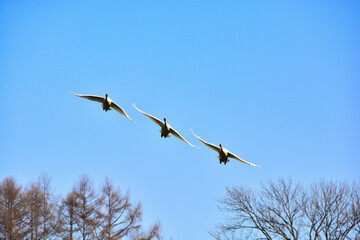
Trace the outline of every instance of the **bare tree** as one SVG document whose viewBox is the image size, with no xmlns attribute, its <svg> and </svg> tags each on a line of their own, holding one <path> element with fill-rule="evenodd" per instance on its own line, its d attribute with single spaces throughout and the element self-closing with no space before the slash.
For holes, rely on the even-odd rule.
<svg viewBox="0 0 360 240">
<path fill-rule="evenodd" d="M 106 178 L 101 190 L 102 192 L 102 196 L 103 204 L 101 218 L 102 216 L 102 221 L 99 227 L 99 234 L 98 234 L 101 239 L 114 240 L 120 239 L 127 235 L 132 231 L 140 228 L 140 223 L 142 216 L 142 211 L 140 202 L 134 206 L 130 203 L 128 191 L 124 196 L 121 193 L 120 188 L 116 187 L 112 184 L 108 178 Z"/>
<path fill-rule="evenodd" d="M 58 200 L 50 183 L 50 179 L 46 174 L 42 174 L 37 181 L 32 183 L 22 192 L 21 186 L 18 186 L 14 179 L 10 177 L 3 180 L 0 185 L 0 240 L 5 239 L 11 240 L 24 239 L 36 240 L 41 239 L 62 239 L 66 240 L 83 239 L 100 239 L 115 240 L 123 238 L 131 239 L 144 240 L 157 238 L 160 239 L 160 223 L 158 222 L 147 231 L 143 230 L 141 225 L 142 217 L 142 207 L 140 203 L 132 204 L 128 192 L 122 196 L 120 189 L 112 184 L 107 177 L 101 189 L 101 194 L 97 194 L 89 177 L 85 175 L 81 176 L 78 182 L 74 184 L 73 189 L 61 202 L 59 207 Z"/>
<path fill-rule="evenodd" d="M 42 225 L 41 212 L 41 205 L 43 197 L 43 194 L 38 183 L 32 183 L 30 187 L 25 191 L 23 201 L 24 201 L 26 218 L 26 223 L 28 231 L 27 230 L 28 236 L 26 237 L 32 240 L 37 239 L 35 240 L 39 239 L 40 233 L 40 226 Z"/>
<path fill-rule="evenodd" d="M 12 177 L 8 177 L 3 180 L 0 185 L 0 238 L 9 240 L 22 239 L 26 235 L 24 223 L 25 219 L 24 210 L 23 199 L 22 195 L 21 188 Z"/>
<path fill-rule="evenodd" d="M 38 184 L 41 190 L 42 194 L 42 198 L 40 204 L 40 210 L 42 226 L 41 227 L 41 239 L 45 240 L 49 238 L 53 238 L 56 234 L 56 215 L 58 206 L 57 201 L 57 197 L 55 196 L 53 187 L 51 185 L 51 179 L 46 173 L 42 173 L 38 179 Z"/>
<path fill-rule="evenodd" d="M 85 175 L 82 175 L 78 183 L 76 183 L 73 190 L 76 196 L 78 202 L 76 206 L 75 212 L 77 216 L 75 219 L 76 220 L 76 224 L 81 234 L 83 240 L 95 238 L 95 230 L 99 225 L 99 210 L 101 206 L 101 198 L 98 197 L 93 186 L 93 184 L 89 177 Z"/>
<path fill-rule="evenodd" d="M 310 240 L 315 239 L 355 239 L 354 237 L 359 237 L 359 231 L 355 229 L 359 227 L 360 219 L 359 210 L 360 212 L 359 199 L 359 186 L 353 184 L 352 188 L 348 185 L 344 183 L 339 183 L 320 181 L 312 186 L 309 192 L 303 200 L 303 208 L 306 218 L 305 223 L 309 230 L 308 233 L 308 237 Z"/>
<path fill-rule="evenodd" d="M 161 224 L 160 222 L 156 222 L 148 231 L 144 231 L 142 228 L 138 228 L 131 234 L 130 239 L 137 240 L 149 240 L 156 239 L 160 240 L 161 238 L 160 234 L 161 228 Z"/>
<path fill-rule="evenodd" d="M 60 237 L 67 240 L 71 240 L 75 239 L 75 235 L 78 230 L 77 226 L 76 225 L 77 220 L 76 209 L 78 208 L 78 204 L 77 197 L 75 192 L 71 192 L 67 194 L 66 198 L 62 200 L 62 203 L 59 210 L 58 217 L 58 228 L 57 232 L 58 232 Z"/>
<path fill-rule="evenodd" d="M 215 239 L 235 239 L 246 238 L 273 239 L 359 239 L 359 221 L 360 217 L 359 190 L 359 185 L 354 183 L 351 189 L 348 184 L 341 184 L 330 182 L 321 181 L 312 185 L 311 189 L 308 191 L 299 184 L 294 185 L 290 179 L 286 180 L 281 179 L 276 183 L 269 181 L 268 185 L 263 185 L 263 190 L 259 192 L 243 187 L 237 187 L 227 188 L 226 196 L 220 203 L 220 210 L 227 214 L 226 221 L 218 225 L 217 230 L 210 233 Z"/>
<path fill-rule="evenodd" d="M 259 206 L 262 219 L 265 223 L 264 227 L 269 230 L 270 234 L 286 239 L 299 239 L 299 228 L 301 224 L 302 213 L 301 210 L 302 188 L 298 183 L 295 187 L 290 179 L 286 181 L 281 178 L 278 183 L 269 182 L 268 186 L 264 186 Z"/>
</svg>

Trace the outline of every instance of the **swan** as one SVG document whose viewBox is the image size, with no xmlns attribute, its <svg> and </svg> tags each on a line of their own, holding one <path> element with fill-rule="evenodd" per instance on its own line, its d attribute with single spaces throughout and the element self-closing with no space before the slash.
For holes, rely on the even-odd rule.
<svg viewBox="0 0 360 240">
<path fill-rule="evenodd" d="M 168 138 L 166 137 L 170 137 L 170 133 L 174 136 L 178 138 L 193 147 L 199 148 L 190 143 L 186 140 L 174 129 L 168 124 L 166 118 L 164 118 L 164 122 L 163 122 L 157 118 L 146 113 L 136 107 L 135 103 L 131 104 L 140 112 L 149 118 L 154 122 L 161 127 L 160 133 L 161 131 L 161 137 Z"/>
<path fill-rule="evenodd" d="M 219 155 L 218 157 L 221 165 L 222 161 L 226 166 L 226 163 L 230 161 L 228 158 L 232 158 L 237 160 L 243 163 L 254 166 L 260 167 L 262 167 L 249 162 L 248 162 L 244 160 L 232 153 L 227 150 L 228 149 L 223 148 L 221 142 L 218 147 L 215 145 L 207 142 L 203 140 L 198 136 L 190 129 L 190 130 L 193 134 L 199 140 L 208 147 L 219 153 Z"/>
<path fill-rule="evenodd" d="M 83 98 L 101 103 L 102 103 L 102 107 L 105 112 L 112 110 L 110 109 L 115 109 L 117 112 L 121 114 L 127 118 L 131 121 L 135 123 L 125 112 L 124 110 L 109 98 L 107 93 L 106 92 L 105 98 L 99 96 L 91 95 L 87 95 L 71 93 L 74 95 Z"/>
</svg>

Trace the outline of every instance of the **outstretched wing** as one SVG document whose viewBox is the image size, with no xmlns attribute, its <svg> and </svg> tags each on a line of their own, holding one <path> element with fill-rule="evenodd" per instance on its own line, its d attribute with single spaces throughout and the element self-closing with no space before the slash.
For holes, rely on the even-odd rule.
<svg viewBox="0 0 360 240">
<path fill-rule="evenodd" d="M 228 157 L 235 159 L 243 163 L 254 166 L 258 167 L 262 167 L 258 165 L 256 165 L 254 164 L 246 161 L 242 159 L 234 154 L 230 152 L 228 152 Z"/>
<path fill-rule="evenodd" d="M 104 99 L 103 97 L 92 95 L 88 95 L 78 94 L 72 93 L 73 95 L 83 98 L 94 101 L 102 103 Z"/>
<path fill-rule="evenodd" d="M 199 148 L 190 143 L 181 136 L 175 129 L 171 128 L 170 129 L 170 133 L 174 136 L 178 138 L 191 146 L 194 147 Z"/>
<path fill-rule="evenodd" d="M 207 142 L 203 140 L 198 136 L 190 129 L 194 136 L 197 138 L 204 144 L 208 147 L 214 150 L 215 151 L 219 152 L 220 151 L 220 147 L 218 147 L 215 145 Z"/>
<path fill-rule="evenodd" d="M 127 118 L 131 121 L 135 123 L 135 121 L 134 121 L 127 115 L 123 109 L 114 102 L 112 100 L 111 104 L 111 108 L 115 109 L 117 112 L 121 114 Z"/>
<path fill-rule="evenodd" d="M 155 117 L 151 116 L 151 115 L 146 113 L 142 111 L 136 107 L 135 103 L 131 104 L 139 111 L 143 114 L 149 118 L 154 122 L 161 127 L 162 127 L 163 123 L 162 121 Z"/>
</svg>

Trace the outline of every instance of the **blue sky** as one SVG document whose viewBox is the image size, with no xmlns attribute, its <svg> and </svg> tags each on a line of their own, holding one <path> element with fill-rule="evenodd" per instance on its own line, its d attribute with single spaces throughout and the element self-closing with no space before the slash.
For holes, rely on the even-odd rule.
<svg viewBox="0 0 360 240">
<path fill-rule="evenodd" d="M 0 177 L 14 176 L 24 186 L 43 172 L 48 172 L 58 193 L 65 195 L 81 174 L 88 174 L 98 186 L 107 176 L 125 191 L 129 188 L 133 200 L 143 202 L 145 228 L 159 218 L 163 226 L 163 234 L 166 239 L 210 239 L 208 232 L 223 218 L 217 207 L 217 200 L 224 195 L 226 186 L 241 184 L 257 189 L 261 182 L 282 177 L 291 177 L 306 184 L 322 178 L 343 181 L 359 181 L 360 94 L 360 3 L 356 1 L 247 1 L 171 1 L 1 1 L 0 6 Z M 219 164 L 216 153 L 199 142 L 190 132 L 190 128 L 203 139 L 215 144 L 223 143 L 224 147 L 246 160 L 264 166 L 260 168 L 248 166 L 232 159 L 226 166 Z M 195 149 L 173 137 L 166 139 L 160 138 L 159 127 L 132 107 L 134 101 L 140 109 L 159 118 L 167 117 L 168 122 L 189 141 L 202 149 Z M 104 113 L 99 104 L 75 97 L 71 93 L 103 95 L 107 92 L 138 124 L 133 123 L 114 111 Z"/>
</svg>

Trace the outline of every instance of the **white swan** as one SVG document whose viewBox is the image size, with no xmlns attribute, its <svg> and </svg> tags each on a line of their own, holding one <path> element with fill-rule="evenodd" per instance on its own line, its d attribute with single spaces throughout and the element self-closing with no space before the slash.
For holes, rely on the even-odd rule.
<svg viewBox="0 0 360 240">
<path fill-rule="evenodd" d="M 108 99 L 108 95 L 106 92 L 105 98 L 99 96 L 91 95 L 86 95 L 71 93 L 74 95 L 83 98 L 101 103 L 102 103 L 102 107 L 104 111 L 110 111 L 111 109 L 115 109 L 117 112 L 121 114 L 127 118 L 131 121 L 135 123 L 125 112 L 124 110 L 109 98 Z"/>
<path fill-rule="evenodd" d="M 139 111 L 143 114 L 149 118 L 154 122 L 161 127 L 160 133 L 161 131 L 161 137 L 168 138 L 166 137 L 170 137 L 169 135 L 170 133 L 181 140 L 193 147 L 199 148 L 190 143 L 186 140 L 174 129 L 167 123 L 166 118 L 164 118 L 164 122 L 163 122 L 157 118 L 152 116 L 151 115 L 144 112 L 136 107 L 135 103 L 131 104 Z"/>
<path fill-rule="evenodd" d="M 227 159 L 229 158 L 233 158 L 243 163 L 245 163 L 253 166 L 262 167 L 249 162 L 248 162 L 244 160 L 232 153 L 227 150 L 228 149 L 223 148 L 221 143 L 219 144 L 220 148 L 215 145 L 207 142 L 203 140 L 198 136 L 190 129 L 194 136 L 197 138 L 204 144 L 215 151 L 217 151 L 219 154 L 218 159 L 219 157 L 220 164 L 223 162 L 225 166 L 228 161 L 231 161 Z"/>
</svg>

